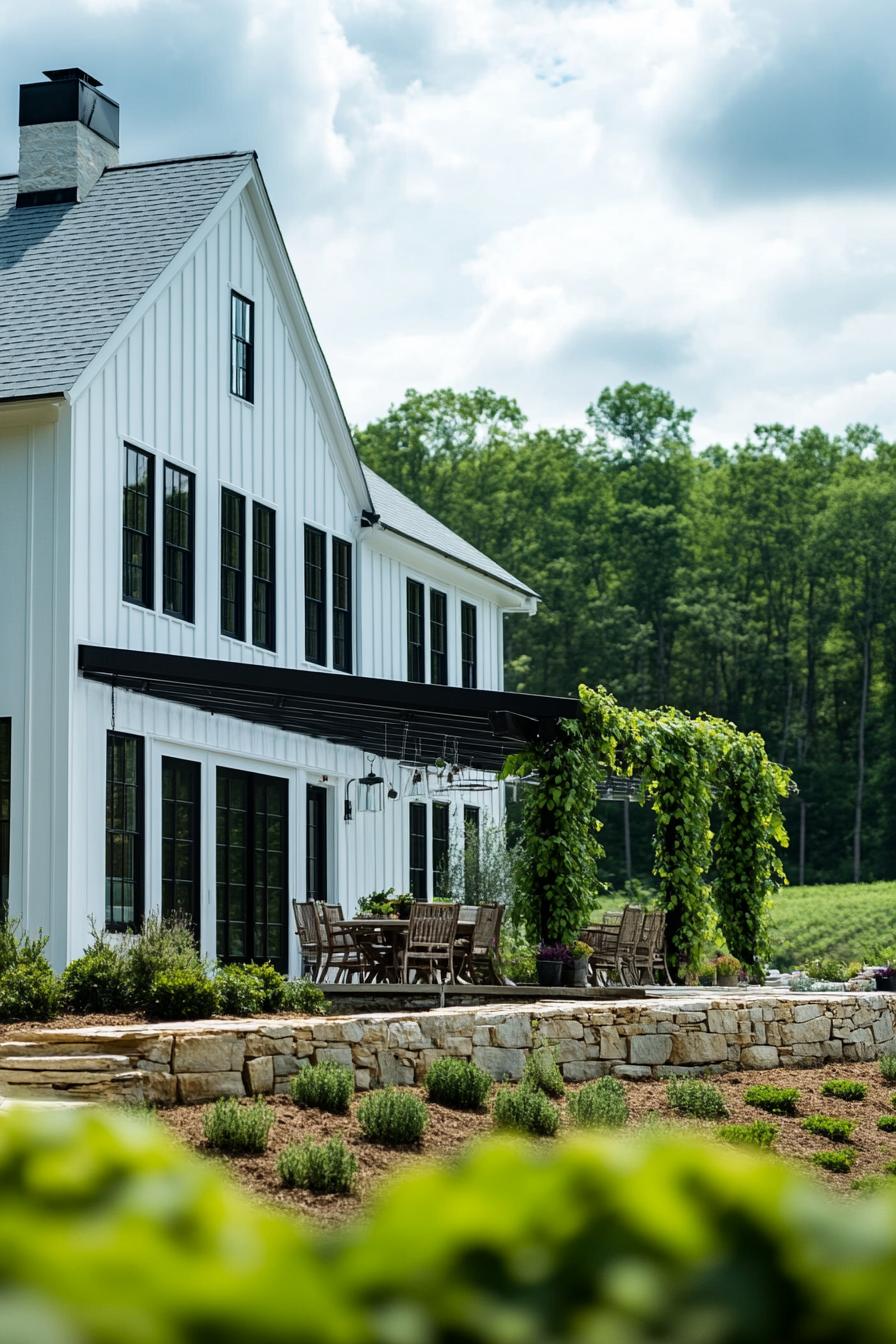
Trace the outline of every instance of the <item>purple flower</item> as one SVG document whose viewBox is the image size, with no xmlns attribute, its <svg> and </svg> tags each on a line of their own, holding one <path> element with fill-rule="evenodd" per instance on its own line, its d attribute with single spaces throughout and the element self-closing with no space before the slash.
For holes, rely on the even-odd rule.
<svg viewBox="0 0 896 1344">
<path fill-rule="evenodd" d="M 570 950 L 566 945 L 561 943 L 553 944 L 542 943 L 539 946 L 536 954 L 538 959 L 549 961 L 569 962 L 572 960 Z"/>
</svg>

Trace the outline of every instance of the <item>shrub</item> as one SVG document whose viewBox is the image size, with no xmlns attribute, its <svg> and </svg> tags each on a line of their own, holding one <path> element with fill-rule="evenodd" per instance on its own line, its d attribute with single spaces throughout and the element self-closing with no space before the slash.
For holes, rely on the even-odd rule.
<svg viewBox="0 0 896 1344">
<path fill-rule="evenodd" d="M 746 1103 L 776 1115 L 796 1116 L 800 1093 L 798 1089 L 781 1087 L 765 1084 L 750 1086 L 744 1091 L 743 1098 Z"/>
<path fill-rule="evenodd" d="M 275 1119 L 275 1112 L 260 1097 L 252 1103 L 241 1105 L 236 1098 L 219 1098 L 205 1113 L 203 1125 L 205 1139 L 210 1147 L 229 1154 L 260 1154 L 267 1150 L 269 1133 Z"/>
<path fill-rule="evenodd" d="M 884 1174 L 876 1173 L 868 1173 L 853 1180 L 851 1188 L 854 1192 L 864 1195 L 875 1194 L 882 1190 L 891 1188 L 892 1184 L 891 1178 Z"/>
<path fill-rule="evenodd" d="M 822 1095 L 850 1102 L 864 1100 L 867 1095 L 867 1084 L 850 1080 L 829 1080 L 823 1084 L 821 1089 Z"/>
<path fill-rule="evenodd" d="M 278 1173 L 283 1186 L 289 1188 L 304 1188 L 316 1193 L 348 1194 L 352 1191 L 359 1164 L 340 1137 L 334 1137 L 320 1144 L 307 1140 L 301 1144 L 289 1144 L 279 1155 L 277 1165 Z"/>
<path fill-rule="evenodd" d="M 430 1101 L 458 1109 L 475 1111 L 482 1108 L 493 1084 L 489 1074 L 469 1060 L 447 1057 L 435 1061 L 428 1070 L 423 1085 Z"/>
<path fill-rule="evenodd" d="M 425 1105 L 417 1096 L 390 1087 L 366 1095 L 358 1109 L 357 1116 L 363 1137 L 371 1142 L 391 1146 L 411 1146 L 419 1142 L 428 1124 L 428 1113 Z"/>
<path fill-rule="evenodd" d="M 694 1118 L 707 1119 L 725 1118 L 728 1114 L 727 1106 L 719 1089 L 713 1085 L 696 1079 L 674 1078 L 667 1083 L 667 1102 L 677 1112 Z"/>
<path fill-rule="evenodd" d="M 884 1080 L 888 1082 L 896 1081 L 896 1053 L 887 1053 L 882 1055 L 879 1061 L 880 1072 Z"/>
<path fill-rule="evenodd" d="M 521 1084 L 516 1087 L 503 1087 L 498 1090 L 493 1109 L 493 1120 L 497 1128 L 545 1137 L 554 1136 L 559 1125 L 560 1115 L 558 1108 L 538 1089 Z"/>
<path fill-rule="evenodd" d="M 280 1012 L 284 999 L 286 981 L 285 977 L 279 973 L 270 962 L 258 963 L 245 963 L 245 970 L 256 982 L 259 987 L 260 997 L 260 1011 L 266 1013 Z"/>
<path fill-rule="evenodd" d="M 36 1341 L 61 1338 L 115 1344 L 137 1337 L 146 1341 L 214 1339 L 217 1344 L 321 1344 L 378 1339 L 553 1340 L 700 1341 L 704 1344 L 765 1344 L 770 1340 L 894 1339 L 896 1330 L 891 1213 L 857 1198 L 832 1211 L 828 1194 L 799 1171 L 746 1152 L 738 1163 L 721 1147 L 666 1134 L 637 1139 L 603 1136 L 537 1148 L 494 1140 L 470 1150 L 459 1159 L 392 1179 L 364 1222 L 337 1233 L 282 1218 L 154 1127 L 119 1113 L 72 1107 L 47 1112 L 10 1109 L 0 1127 L 0 1244 L 8 1335 Z"/>
<path fill-rule="evenodd" d="M 65 969 L 60 980 L 60 999 L 64 1007 L 75 1013 L 122 1013 L 130 1007 L 130 994 L 126 959 L 121 950 L 108 942 L 104 933 L 94 932 L 92 943 L 79 958 L 72 961 Z"/>
<path fill-rule="evenodd" d="M 802 1128 L 808 1132 L 836 1143 L 851 1143 L 855 1124 L 851 1121 L 813 1113 L 802 1121 Z"/>
<path fill-rule="evenodd" d="M 850 1171 L 855 1161 L 855 1151 L 848 1149 L 822 1150 L 811 1155 L 811 1162 L 826 1170 L 837 1173 L 845 1173 Z"/>
<path fill-rule="evenodd" d="M 607 1076 L 586 1084 L 569 1097 L 568 1112 L 573 1123 L 580 1127 L 620 1127 L 626 1124 L 629 1117 L 629 1110 L 624 1086 L 618 1079 Z"/>
<path fill-rule="evenodd" d="M 132 936 L 125 951 L 130 997 L 137 1011 L 148 1011 L 154 980 L 158 975 L 175 971 L 190 971 L 205 974 L 205 967 L 199 954 L 192 924 L 180 917 L 161 918 L 156 915 L 148 915 L 140 931 Z"/>
<path fill-rule="evenodd" d="M 297 1105 L 307 1108 L 314 1108 L 336 1114 L 347 1113 L 355 1089 L 353 1070 L 348 1066 L 332 1061 L 323 1062 L 303 1068 L 290 1081 L 290 1095 Z"/>
<path fill-rule="evenodd" d="M 889 1161 L 883 1169 L 884 1174 L 890 1176 L 896 1176 L 896 1161 Z"/>
<path fill-rule="evenodd" d="M 34 960 L 23 960 L 9 967 L 0 976 L 0 1022 L 48 1021 L 56 1011 L 58 996 L 57 984 L 51 966 L 41 957 Z"/>
<path fill-rule="evenodd" d="M 553 1052 L 549 1047 L 539 1046 L 532 1050 L 525 1063 L 521 1082 L 523 1086 L 540 1091 L 550 1097 L 558 1098 L 565 1094 L 565 1084 Z"/>
<path fill-rule="evenodd" d="M 219 1011 L 226 1016 L 249 1016 L 262 1011 L 263 986 L 249 965 L 237 963 L 220 966 L 215 975 L 214 982 Z"/>
<path fill-rule="evenodd" d="M 323 1016 L 327 1014 L 328 1003 L 324 991 L 317 985 L 306 979 L 285 981 L 281 1006 L 282 1010 L 308 1016 Z"/>
<path fill-rule="evenodd" d="M 885 1115 L 877 1119 L 877 1128 L 883 1132 L 890 1133 L 896 1133 L 896 1115 Z"/>
<path fill-rule="evenodd" d="M 720 1127 L 717 1131 L 717 1136 L 723 1141 L 739 1145 L 754 1146 L 763 1149 L 771 1149 L 777 1137 L 779 1127 L 771 1122 L 763 1120 L 757 1120 L 747 1123 L 735 1123 Z"/>
<path fill-rule="evenodd" d="M 159 972 L 152 981 L 146 1005 L 146 1013 L 152 1020 L 167 1021 L 200 1019 L 212 1016 L 217 1010 L 217 997 L 214 983 L 207 976 L 201 966 L 191 968 L 177 969 Z"/>
</svg>

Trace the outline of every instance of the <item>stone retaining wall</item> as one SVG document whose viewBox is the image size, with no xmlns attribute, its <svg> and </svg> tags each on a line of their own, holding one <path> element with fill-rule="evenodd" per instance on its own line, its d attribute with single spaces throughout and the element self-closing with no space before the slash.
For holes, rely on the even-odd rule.
<svg viewBox="0 0 896 1344">
<path fill-rule="evenodd" d="M 204 1102 L 217 1097 L 288 1091 L 289 1078 L 308 1063 L 330 1059 L 353 1067 L 357 1088 L 419 1082 L 434 1059 L 444 1055 L 471 1058 L 497 1079 L 518 1079 L 533 1043 L 551 1045 L 567 1081 L 580 1081 L 611 1072 L 628 1080 L 705 1071 L 803 1066 L 871 1060 L 896 1047 L 896 995 L 879 993 L 770 996 L 766 993 L 723 995 L 695 994 L 609 1002 L 546 1003 L 482 1008 L 452 1008 L 416 1014 L 383 1013 L 322 1018 L 283 1018 L 109 1027 L 42 1028 L 18 1033 L 0 1043 L 0 1092 L 6 1096 L 47 1095 L 93 1100 L 145 1100 L 160 1104 Z"/>
</svg>

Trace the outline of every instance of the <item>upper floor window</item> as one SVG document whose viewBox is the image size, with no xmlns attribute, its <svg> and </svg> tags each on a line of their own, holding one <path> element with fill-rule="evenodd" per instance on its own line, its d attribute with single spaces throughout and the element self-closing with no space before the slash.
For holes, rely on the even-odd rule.
<svg viewBox="0 0 896 1344">
<path fill-rule="evenodd" d="M 164 539 L 163 562 L 163 609 L 165 613 L 189 621 L 194 620 L 194 537 L 195 479 L 193 475 L 166 462 L 164 466 L 163 535 Z"/>
<path fill-rule="evenodd" d="M 352 672 L 352 544 L 335 537 L 332 543 L 332 608 L 333 630 L 333 668 L 345 672 Z"/>
<path fill-rule="evenodd" d="M 448 685 L 447 624 L 447 598 L 445 593 L 431 588 L 430 593 L 430 680 L 432 684 Z"/>
<path fill-rule="evenodd" d="M 154 459 L 149 453 L 127 444 L 125 450 L 123 501 L 123 596 L 125 601 L 150 608 L 154 605 L 153 571 L 154 565 Z"/>
<path fill-rule="evenodd" d="M 424 585 L 416 580 L 407 579 L 407 679 L 411 682 L 425 682 L 425 636 L 424 613 Z"/>
<path fill-rule="evenodd" d="M 123 931 L 138 925 L 143 915 L 144 865 L 143 741 L 141 737 L 109 732 L 107 737 L 106 786 L 106 821 L 105 904 L 106 928 Z"/>
<path fill-rule="evenodd" d="M 318 529 L 306 525 L 304 536 L 305 624 L 305 657 L 307 661 L 322 665 L 326 665 L 326 539 L 325 534 Z"/>
<path fill-rule="evenodd" d="M 245 553 L 246 545 L 245 530 L 246 512 L 244 497 L 226 488 L 221 493 L 221 630 L 223 634 L 239 640 L 245 639 Z"/>
<path fill-rule="evenodd" d="M 477 688 L 477 610 L 475 606 L 469 603 L 461 602 L 461 664 L 462 684 L 463 688 Z"/>
<path fill-rule="evenodd" d="M 253 506 L 253 580 L 252 603 L 252 631 L 253 643 L 258 647 L 274 651 L 276 640 L 275 611 L 275 516 L 273 508 L 255 502 Z"/>
<path fill-rule="evenodd" d="M 254 303 L 232 290 L 231 295 L 231 369 L 230 390 L 232 394 L 248 402 L 254 402 Z"/>
</svg>

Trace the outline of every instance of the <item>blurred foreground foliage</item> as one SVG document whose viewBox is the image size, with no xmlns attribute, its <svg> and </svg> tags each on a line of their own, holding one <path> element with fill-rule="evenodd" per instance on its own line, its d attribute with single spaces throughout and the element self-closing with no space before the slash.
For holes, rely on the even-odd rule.
<svg viewBox="0 0 896 1344">
<path fill-rule="evenodd" d="M 418 1170 L 388 1188 L 368 1218 L 335 1235 L 318 1232 L 255 1204 L 230 1185 L 215 1166 L 181 1150 L 151 1122 L 131 1115 L 73 1112 L 5 1112 L 0 1119 L 0 1315 L 4 1344 L 148 1344 L 310 1341 L 327 1344 L 550 1344 L 561 1341 L 609 1344 L 749 1344 L 775 1338 L 817 1342 L 896 1337 L 896 1199 L 885 1191 L 853 1204 L 838 1202 L 799 1173 L 759 1156 L 662 1134 L 640 1140 L 588 1137 L 549 1146 L 504 1141 L 475 1148 L 457 1164 Z"/>
</svg>

